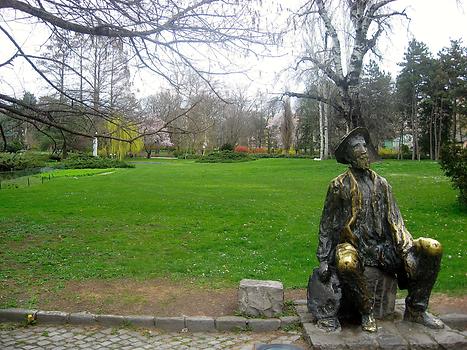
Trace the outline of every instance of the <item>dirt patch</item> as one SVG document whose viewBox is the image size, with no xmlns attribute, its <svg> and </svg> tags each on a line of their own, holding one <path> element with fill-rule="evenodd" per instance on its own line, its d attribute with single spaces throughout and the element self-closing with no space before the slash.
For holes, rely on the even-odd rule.
<svg viewBox="0 0 467 350">
<path fill-rule="evenodd" d="M 38 301 L 37 308 L 49 310 L 61 310 L 69 312 L 87 311 L 95 313 L 128 314 L 143 314 L 165 316 L 196 316 L 200 315 L 213 316 L 234 315 L 237 310 L 237 288 L 213 288 L 196 285 L 189 282 L 176 282 L 164 279 L 158 279 L 146 281 L 137 281 L 128 279 L 124 280 L 68 282 L 63 289 L 52 293 L 48 292 L 42 294 Z M 452 297 L 442 294 L 436 294 L 431 297 L 430 310 L 436 314 L 457 313 L 467 313 L 467 296 Z M 306 289 L 291 289 L 285 291 L 285 300 L 306 299 Z"/>
<path fill-rule="evenodd" d="M 467 295 L 459 296 L 455 297 L 449 296 L 445 294 L 434 294 L 430 299 L 430 311 L 436 314 L 443 314 L 456 313 L 467 314 Z"/>
</svg>

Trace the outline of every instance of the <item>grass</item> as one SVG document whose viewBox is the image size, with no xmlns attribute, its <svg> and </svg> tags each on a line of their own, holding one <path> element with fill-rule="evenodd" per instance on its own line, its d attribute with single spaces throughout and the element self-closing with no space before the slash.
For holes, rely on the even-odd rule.
<svg viewBox="0 0 467 350">
<path fill-rule="evenodd" d="M 55 170 L 47 172 L 35 174 L 28 175 L 6 180 L 0 180 L 0 189 L 10 189 L 24 187 L 28 187 L 39 184 L 43 184 L 47 180 L 52 180 L 56 178 L 63 177 L 70 177 L 75 178 L 85 176 L 102 175 L 106 175 L 111 173 L 116 170 L 113 168 L 109 168 L 105 169 L 77 169 Z"/>
<path fill-rule="evenodd" d="M 0 190 L 0 307 L 25 305 L 25 301 L 17 300 L 21 291 L 44 287 L 60 289 L 69 280 L 128 278 L 143 279 L 166 277 L 173 279 L 190 279 L 213 286 L 234 286 L 243 278 L 282 280 L 286 288 L 305 287 L 310 270 L 317 264 L 315 256 L 318 227 L 328 182 L 346 168 L 333 161 L 317 161 L 302 159 L 261 159 L 254 162 L 227 164 L 202 164 L 184 160 L 160 160 L 156 162 L 139 162 L 134 169 L 117 169 L 107 176 L 57 177 L 36 186 Z M 465 231 L 467 224 L 466 212 L 456 203 L 456 193 L 435 162 L 387 161 L 373 166 L 374 170 L 389 179 L 408 228 L 414 237 L 426 236 L 440 240 L 445 247 L 442 269 L 434 291 L 461 294 L 466 292 Z"/>
</svg>

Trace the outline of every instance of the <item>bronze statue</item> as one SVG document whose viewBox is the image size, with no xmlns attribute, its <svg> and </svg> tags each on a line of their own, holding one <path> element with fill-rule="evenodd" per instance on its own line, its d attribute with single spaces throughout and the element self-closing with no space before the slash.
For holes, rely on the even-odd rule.
<svg viewBox="0 0 467 350">
<path fill-rule="evenodd" d="M 364 331 L 373 332 L 377 330 L 376 323 L 373 313 L 371 295 L 364 273 L 365 269 L 376 268 L 397 278 L 399 288 L 408 290 L 404 319 L 408 321 L 419 323 L 431 328 L 444 328 L 443 322 L 426 312 L 430 295 L 440 267 L 442 248 L 439 242 L 425 238 L 413 239 L 404 224 L 401 214 L 393 197 L 391 187 L 386 180 L 370 169 L 370 154 L 376 153 L 371 145 L 368 130 L 360 127 L 353 130 L 345 136 L 336 149 L 335 156 L 338 162 L 350 165 L 348 170 L 333 180 L 329 186 L 320 224 L 317 257 L 320 264 L 310 279 L 308 289 L 308 309 L 316 317 L 318 327 L 330 332 L 340 328 L 338 317 L 343 309 L 353 308 L 361 317 L 361 326 Z"/>
</svg>

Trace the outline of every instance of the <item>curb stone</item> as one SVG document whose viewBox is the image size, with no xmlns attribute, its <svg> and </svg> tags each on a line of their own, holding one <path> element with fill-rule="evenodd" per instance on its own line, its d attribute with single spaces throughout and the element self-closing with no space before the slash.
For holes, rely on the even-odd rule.
<svg viewBox="0 0 467 350">
<path fill-rule="evenodd" d="M 163 330 L 170 331 L 175 331 L 179 332 L 185 329 L 186 328 L 185 321 L 185 317 L 155 317 L 155 327 Z"/>
<path fill-rule="evenodd" d="M 36 316 L 37 310 L 26 309 L 16 308 L 11 308 L 7 309 L 0 309 L 0 322 L 18 322 L 23 323 L 27 322 L 27 316 L 30 315 Z"/>
<path fill-rule="evenodd" d="M 216 326 L 215 319 L 211 317 L 203 316 L 189 316 L 191 317 L 186 317 L 185 320 L 186 328 L 191 332 L 212 332 L 216 331 Z"/>
<path fill-rule="evenodd" d="M 37 322 L 42 323 L 59 324 L 63 324 L 68 323 L 69 315 L 69 313 L 67 313 L 59 311 L 38 311 L 36 314 L 36 318 Z"/>
<path fill-rule="evenodd" d="M 281 325 L 280 323 L 281 330 L 282 329 L 286 328 L 290 326 L 300 325 L 300 318 L 297 316 L 285 316 L 280 318 Z"/>
<path fill-rule="evenodd" d="M 149 316 L 132 315 L 128 316 L 125 316 L 125 321 L 132 325 L 137 327 L 150 328 L 154 328 L 155 326 L 155 317 Z"/>
<path fill-rule="evenodd" d="M 455 329 L 462 330 L 467 330 L 467 315 L 465 314 L 448 314 L 444 315 L 441 315 L 440 318 L 442 321 L 450 327 Z"/>
<path fill-rule="evenodd" d="M 104 314 L 100 315 L 96 315 L 95 317 L 97 322 L 101 325 L 112 327 L 116 327 L 124 325 L 126 320 L 124 316 L 114 315 L 109 315 Z"/>
<path fill-rule="evenodd" d="M 68 319 L 70 324 L 85 325 L 96 325 L 97 323 L 96 316 L 93 314 L 86 312 L 80 312 L 78 313 L 72 313 L 70 314 Z"/>
<path fill-rule="evenodd" d="M 25 309 L 0 309 L 0 322 L 14 322 L 19 323 L 26 322 L 27 314 L 32 314 L 39 324 L 69 324 L 89 326 L 100 325 L 110 327 L 117 327 L 128 324 L 145 328 L 158 328 L 162 330 L 171 331 L 211 332 L 220 331 L 245 330 L 249 328 L 253 331 L 260 332 L 272 331 L 292 325 L 301 323 L 298 316 L 288 316 L 279 318 L 257 319 L 248 319 L 243 317 L 233 316 L 223 316 L 216 318 L 205 316 L 175 317 L 156 317 L 144 315 L 134 315 L 124 316 L 120 315 L 100 314 L 96 315 L 88 312 L 67 313 L 59 311 L 40 311 Z"/>
<path fill-rule="evenodd" d="M 253 331 L 256 332 L 262 332 L 275 331 L 279 329 L 281 325 L 281 323 L 280 319 L 249 319 L 247 322 L 248 327 Z"/>
<path fill-rule="evenodd" d="M 216 319 L 216 326 L 217 330 L 222 331 L 232 331 L 246 329 L 247 325 L 247 319 L 243 317 L 235 316 L 222 316 L 217 318 Z"/>
</svg>

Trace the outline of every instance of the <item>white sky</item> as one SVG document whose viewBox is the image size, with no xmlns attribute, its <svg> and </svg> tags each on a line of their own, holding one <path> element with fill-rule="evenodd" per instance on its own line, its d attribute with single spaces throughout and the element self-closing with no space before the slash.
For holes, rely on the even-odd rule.
<svg viewBox="0 0 467 350">
<path fill-rule="evenodd" d="M 434 56 L 441 48 L 449 46 L 451 39 L 464 39 L 463 45 L 467 45 L 467 6 L 464 0 L 400 0 L 393 4 L 394 8 L 401 9 L 406 8 L 411 21 L 401 20 L 396 20 L 393 25 L 393 32 L 388 39 L 380 41 L 379 45 L 383 60 L 380 65 L 395 77 L 399 69 L 397 63 L 402 61 L 405 50 L 410 39 L 414 38 L 427 44 Z M 223 81 L 234 89 L 248 90 L 249 94 L 253 95 L 260 90 L 267 93 L 280 93 L 287 87 L 301 89 L 283 74 L 278 79 L 277 74 L 293 64 L 295 57 L 299 52 L 292 47 L 280 48 L 278 53 L 286 55 L 281 58 L 270 58 L 256 62 L 256 67 L 247 75 L 254 81 L 251 81 L 244 76 L 227 76 Z M 13 68 L 5 69 L 0 69 L 0 91 L 4 93 L 10 93 L 14 90 L 20 96 L 25 89 L 39 96 L 45 92 L 38 82 L 39 78 L 28 66 L 16 64 Z M 159 84 L 149 73 L 145 72 L 141 74 L 135 74 L 134 81 L 138 96 L 144 96 L 154 92 Z M 33 39 L 37 29 L 31 25 L 25 28 L 15 27 L 14 34 L 21 37 L 20 42 L 30 43 L 39 41 Z M 12 51 L 3 44 L 7 39 L 0 33 L 0 62 L 4 61 Z M 35 47 L 27 46 L 30 54 L 38 48 L 37 43 Z M 249 64 L 255 65 L 255 59 L 251 58 Z M 287 3 L 297 0 L 289 0 Z"/>
</svg>

